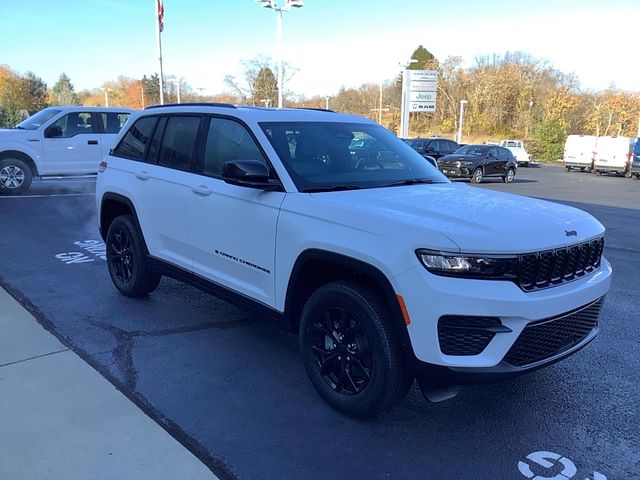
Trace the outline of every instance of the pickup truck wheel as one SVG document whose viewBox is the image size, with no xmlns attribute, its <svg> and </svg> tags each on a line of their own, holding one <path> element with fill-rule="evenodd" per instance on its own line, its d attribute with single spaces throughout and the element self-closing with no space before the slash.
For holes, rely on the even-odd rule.
<svg viewBox="0 0 640 480">
<path fill-rule="evenodd" d="M 404 366 L 400 347 L 391 327 L 389 310 L 371 290 L 355 282 L 339 281 L 324 285 L 311 295 L 303 310 L 300 327 L 300 346 L 304 365 L 311 382 L 323 398 L 335 409 L 348 415 L 361 418 L 371 417 L 400 400 L 407 392 L 413 379 Z"/>
<path fill-rule="evenodd" d="M 511 167 L 510 167 L 507 172 L 505 176 L 502 177 L 504 183 L 510 183 L 512 182 L 515 175 L 515 170 Z"/>
<path fill-rule="evenodd" d="M 571 172 L 571 167 L 567 166 L 566 168 L 565 166 L 566 172 Z"/>
<path fill-rule="evenodd" d="M 30 186 L 32 182 L 32 172 L 29 166 L 22 160 L 9 158 L 7 159 L 0 160 L 0 193 L 7 194 L 17 194 L 26 191 Z"/>
<path fill-rule="evenodd" d="M 155 290 L 161 279 L 161 275 L 150 270 L 146 262 L 143 239 L 141 233 L 130 215 L 123 215 L 115 218 L 109 227 L 106 242 L 107 265 L 113 283 L 118 290 L 126 296 L 135 297 L 141 297 Z"/>
<path fill-rule="evenodd" d="M 483 174 L 482 168 L 478 166 L 473 172 L 470 181 L 471 183 L 478 184 L 482 182 Z"/>
</svg>

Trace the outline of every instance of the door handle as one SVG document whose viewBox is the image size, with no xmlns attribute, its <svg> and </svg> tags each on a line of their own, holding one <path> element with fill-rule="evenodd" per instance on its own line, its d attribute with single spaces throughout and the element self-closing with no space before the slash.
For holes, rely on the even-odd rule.
<svg viewBox="0 0 640 480">
<path fill-rule="evenodd" d="M 89 140 L 86 142 L 90 145 L 98 145 L 98 141 L 96 140 Z"/>
<path fill-rule="evenodd" d="M 141 172 L 134 173 L 136 177 L 141 180 L 146 180 L 150 179 L 150 175 L 149 173 L 145 171 L 141 171 Z"/>
<path fill-rule="evenodd" d="M 207 187 L 203 185 L 199 185 L 201 186 L 192 186 L 192 191 L 197 194 L 203 196 L 207 196 L 211 195 L 212 191 Z"/>
</svg>

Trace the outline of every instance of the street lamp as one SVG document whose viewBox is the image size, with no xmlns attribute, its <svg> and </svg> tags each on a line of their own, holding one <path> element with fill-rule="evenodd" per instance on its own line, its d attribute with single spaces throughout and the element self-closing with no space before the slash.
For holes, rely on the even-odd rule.
<svg viewBox="0 0 640 480">
<path fill-rule="evenodd" d="M 457 137 L 457 141 L 458 143 L 462 143 L 463 120 L 464 110 L 464 105 L 468 103 L 468 101 L 466 100 L 461 100 L 460 103 L 459 127 Z"/>
<path fill-rule="evenodd" d="M 282 59 L 282 14 L 292 8 L 300 8 L 304 6 L 303 0 L 283 0 L 284 3 L 282 7 L 278 7 L 278 0 L 255 0 L 265 8 L 271 9 L 276 13 L 277 19 L 277 57 L 277 74 L 278 96 L 278 108 L 283 108 L 283 82 Z"/>
<path fill-rule="evenodd" d="M 325 100 L 325 110 L 329 110 L 329 99 L 332 97 L 328 96 L 323 96 L 323 97 Z"/>
<path fill-rule="evenodd" d="M 108 92 L 112 91 L 112 89 L 111 88 L 107 88 L 101 87 L 100 90 L 104 92 L 105 103 L 105 107 L 109 107 L 109 103 Z"/>
<path fill-rule="evenodd" d="M 263 102 L 265 107 L 268 108 L 270 105 L 271 99 L 262 99 L 259 101 Z"/>
<path fill-rule="evenodd" d="M 177 79 L 171 79 L 170 81 L 176 86 L 177 98 L 177 103 L 179 104 L 181 103 L 180 96 L 180 87 L 181 81 Z"/>
<path fill-rule="evenodd" d="M 412 58 L 399 64 L 403 68 L 402 81 L 401 107 L 400 128 L 400 138 L 407 138 L 408 136 L 409 113 L 407 97 L 409 88 L 408 81 L 408 67 L 414 63 L 418 63 L 417 59 Z"/>
</svg>

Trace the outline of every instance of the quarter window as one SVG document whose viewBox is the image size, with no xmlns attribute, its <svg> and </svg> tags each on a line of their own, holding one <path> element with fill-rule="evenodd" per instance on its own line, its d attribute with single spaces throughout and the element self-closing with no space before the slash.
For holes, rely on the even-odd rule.
<svg viewBox="0 0 640 480">
<path fill-rule="evenodd" d="M 145 151 L 153 132 L 157 117 L 143 117 L 136 121 L 127 132 L 114 151 L 112 155 L 137 160 L 143 160 Z"/>
<path fill-rule="evenodd" d="M 222 118 L 211 118 L 206 141 L 204 158 L 203 173 L 210 176 L 221 177 L 223 165 L 228 161 L 241 159 L 244 160 L 256 160 L 266 165 L 268 165 L 262 153 L 253 139 L 244 126 L 237 122 Z"/>
<path fill-rule="evenodd" d="M 194 156 L 197 136 L 200 124 L 200 117 L 190 116 L 172 116 L 168 118 L 165 130 L 158 160 L 158 164 L 164 166 L 181 170 L 193 170 Z"/>
</svg>

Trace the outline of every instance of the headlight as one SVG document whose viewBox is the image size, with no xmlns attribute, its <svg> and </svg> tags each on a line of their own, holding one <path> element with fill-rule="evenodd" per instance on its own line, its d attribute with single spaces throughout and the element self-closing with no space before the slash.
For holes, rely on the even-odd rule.
<svg viewBox="0 0 640 480">
<path fill-rule="evenodd" d="M 518 257 L 514 256 L 459 254 L 433 251 L 430 250 L 420 249 L 415 252 L 422 264 L 432 273 L 438 275 L 468 278 L 503 279 L 512 279 L 517 278 L 518 268 Z"/>
</svg>

